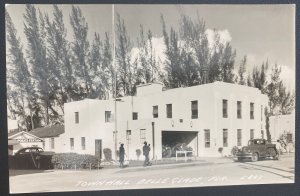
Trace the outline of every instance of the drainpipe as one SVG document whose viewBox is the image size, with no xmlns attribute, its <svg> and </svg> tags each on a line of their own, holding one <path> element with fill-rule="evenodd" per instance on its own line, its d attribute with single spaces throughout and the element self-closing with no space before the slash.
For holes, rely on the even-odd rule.
<svg viewBox="0 0 300 196">
<path fill-rule="evenodd" d="M 155 126 L 154 128 L 155 123 L 153 121 L 152 124 L 152 138 L 153 152 L 153 160 L 155 157 Z"/>
</svg>

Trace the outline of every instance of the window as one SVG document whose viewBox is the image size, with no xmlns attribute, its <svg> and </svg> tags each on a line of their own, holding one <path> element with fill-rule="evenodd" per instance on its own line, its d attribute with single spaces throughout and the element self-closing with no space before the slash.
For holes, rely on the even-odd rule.
<svg viewBox="0 0 300 196">
<path fill-rule="evenodd" d="M 250 119 L 254 119 L 254 103 L 250 103 Z"/>
<path fill-rule="evenodd" d="M 205 148 L 210 148 L 210 130 L 204 130 L 205 145 Z"/>
<path fill-rule="evenodd" d="M 157 106 L 153 106 L 153 118 L 158 118 L 158 106 L 156 105 Z"/>
<path fill-rule="evenodd" d="M 293 141 L 293 137 L 291 136 L 294 136 L 290 133 L 288 133 L 286 134 L 287 142 L 288 143 L 292 143 Z"/>
<path fill-rule="evenodd" d="M 191 101 L 191 118 L 193 119 L 197 119 L 198 117 L 198 101 Z"/>
<path fill-rule="evenodd" d="M 42 143 L 43 147 L 44 150 L 45 148 L 45 139 Z"/>
<path fill-rule="evenodd" d="M 167 118 L 172 118 L 172 104 L 166 104 L 166 110 Z"/>
<path fill-rule="evenodd" d="M 74 138 L 70 138 L 70 149 L 73 150 L 74 150 Z"/>
<path fill-rule="evenodd" d="M 131 130 L 126 130 L 126 134 L 127 144 L 131 144 Z"/>
<path fill-rule="evenodd" d="M 228 147 L 228 130 L 227 129 L 223 129 L 223 147 Z"/>
<path fill-rule="evenodd" d="M 241 101 L 237 101 L 237 118 L 240 119 L 242 118 L 242 102 Z"/>
<path fill-rule="evenodd" d="M 250 129 L 250 139 L 254 139 L 254 129 Z"/>
<path fill-rule="evenodd" d="M 50 149 L 54 149 L 55 147 L 55 142 L 54 138 L 50 138 Z"/>
<path fill-rule="evenodd" d="M 143 143 L 146 141 L 146 129 L 140 129 L 140 142 Z"/>
<path fill-rule="evenodd" d="M 242 130 L 241 129 L 237 129 L 237 146 L 241 146 L 242 144 Z"/>
<path fill-rule="evenodd" d="M 223 99 L 222 103 L 223 107 L 223 118 L 227 118 L 228 116 L 228 101 L 224 99 Z"/>
<path fill-rule="evenodd" d="M 75 112 L 75 124 L 78 124 L 79 122 L 79 112 Z"/>
<path fill-rule="evenodd" d="M 137 120 L 138 118 L 138 113 L 137 112 L 133 112 L 132 114 L 132 118 L 133 120 Z"/>
<path fill-rule="evenodd" d="M 112 116 L 111 111 L 105 111 L 105 122 L 111 122 L 112 120 Z"/>
<path fill-rule="evenodd" d="M 85 150 L 86 148 L 86 144 L 85 137 L 81 137 L 81 144 L 82 150 Z"/>
</svg>

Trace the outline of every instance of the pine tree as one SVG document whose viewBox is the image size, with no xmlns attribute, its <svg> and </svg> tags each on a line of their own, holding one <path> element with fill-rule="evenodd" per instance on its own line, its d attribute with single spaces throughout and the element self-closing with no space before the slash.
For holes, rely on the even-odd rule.
<svg viewBox="0 0 300 196">
<path fill-rule="evenodd" d="M 133 66 L 130 61 L 131 61 L 131 56 L 132 44 L 126 28 L 124 20 L 122 19 L 121 18 L 119 14 L 117 14 L 116 33 L 115 31 L 117 43 L 116 48 L 116 52 L 117 74 L 118 72 L 117 79 L 117 86 L 120 86 L 117 90 L 117 96 L 120 96 L 133 95 L 134 91 L 134 84 L 135 82 L 133 76 Z"/>
<path fill-rule="evenodd" d="M 295 94 L 288 91 L 286 87 L 282 81 L 279 82 L 278 97 L 278 101 L 279 113 L 283 115 L 285 115 L 289 114 L 294 110 L 294 106 Z"/>
<path fill-rule="evenodd" d="M 280 79 L 281 67 L 279 67 L 276 63 L 272 69 L 271 78 L 271 80 L 267 87 L 266 92 L 269 98 L 269 104 L 270 112 L 272 115 L 278 112 L 279 111 L 275 111 L 277 104 L 278 106 L 279 100 L 279 93 Z"/>
<path fill-rule="evenodd" d="M 232 46 L 228 43 L 226 43 L 224 48 L 223 53 L 221 60 L 221 70 L 222 70 L 221 74 L 222 80 L 223 82 L 234 83 L 234 76 L 235 76 L 233 72 L 234 68 L 235 59 L 236 55 L 236 51 L 232 49 Z"/>
<path fill-rule="evenodd" d="M 76 79 L 74 82 L 77 87 L 75 90 L 76 98 L 74 98 L 79 100 L 84 98 L 88 96 L 90 92 L 92 83 L 89 73 L 90 68 L 88 62 L 87 63 L 89 52 L 89 42 L 87 39 L 88 29 L 88 25 L 84 17 L 80 8 L 78 7 L 72 6 L 72 11 L 70 17 L 71 24 L 73 31 L 73 36 L 74 40 L 72 44 L 73 57 L 72 62 L 74 66 L 74 75 Z"/>
<path fill-rule="evenodd" d="M 56 91 L 54 95 L 57 102 L 63 113 L 63 104 L 67 102 L 72 100 L 73 78 L 73 69 L 72 65 L 70 61 L 71 57 L 70 56 L 70 44 L 66 38 L 67 32 L 63 19 L 63 13 L 61 9 L 57 5 L 53 5 L 53 21 L 50 21 L 48 16 L 45 17 L 46 29 L 47 34 L 48 52 L 50 68 L 54 79 L 56 80 L 55 84 L 55 89 Z"/>
<path fill-rule="evenodd" d="M 107 94 L 111 93 L 114 97 L 116 89 L 115 80 L 115 70 L 112 63 L 112 52 L 111 48 L 112 48 L 109 37 L 109 35 L 106 31 L 105 36 L 105 38 L 102 50 L 102 68 L 105 79 L 107 82 L 106 90 Z M 108 99 L 109 97 L 109 95 L 104 98 Z"/>
<path fill-rule="evenodd" d="M 243 85 L 247 84 L 246 83 L 245 77 L 244 75 L 246 71 L 246 64 L 247 60 L 246 56 L 244 56 L 240 64 L 238 71 L 238 77 L 239 75 L 238 79 L 238 81 L 239 79 L 238 84 Z"/>
</svg>

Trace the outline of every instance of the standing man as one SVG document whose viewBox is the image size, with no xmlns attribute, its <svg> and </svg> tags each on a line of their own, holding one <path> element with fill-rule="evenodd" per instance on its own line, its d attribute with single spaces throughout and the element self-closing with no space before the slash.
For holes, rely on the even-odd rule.
<svg viewBox="0 0 300 196">
<path fill-rule="evenodd" d="M 124 166 L 124 162 L 125 150 L 123 146 L 124 146 L 124 144 L 120 144 L 122 145 L 119 147 L 119 157 L 120 167 L 123 168 Z"/>
<path fill-rule="evenodd" d="M 145 157 L 144 166 L 146 166 L 150 165 L 149 159 L 150 145 L 149 147 L 150 143 L 148 146 L 146 140 L 144 143 L 143 150 L 143 154 Z"/>
</svg>

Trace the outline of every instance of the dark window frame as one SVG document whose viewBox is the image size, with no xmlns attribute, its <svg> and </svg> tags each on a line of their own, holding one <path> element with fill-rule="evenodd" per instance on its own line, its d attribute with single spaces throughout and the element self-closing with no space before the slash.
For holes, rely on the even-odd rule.
<svg viewBox="0 0 300 196">
<path fill-rule="evenodd" d="M 132 120 L 138 120 L 138 112 L 133 112 L 132 115 Z"/>
<path fill-rule="evenodd" d="M 110 111 L 105 111 L 105 123 L 109 123 L 112 122 L 112 112 Z"/>
<path fill-rule="evenodd" d="M 172 118 L 172 104 L 166 104 L 166 114 L 167 118 Z"/>
<path fill-rule="evenodd" d="M 242 102 L 241 101 L 237 101 L 237 117 L 238 119 L 242 119 Z"/>
<path fill-rule="evenodd" d="M 75 112 L 75 124 L 79 124 L 79 112 Z"/>
<path fill-rule="evenodd" d="M 223 118 L 228 118 L 228 100 L 227 99 L 223 99 L 222 102 L 222 114 Z"/>
<path fill-rule="evenodd" d="M 75 144 L 74 138 L 70 138 L 70 149 L 73 150 L 74 150 Z"/>
<path fill-rule="evenodd" d="M 211 144 L 210 137 L 210 129 L 205 129 L 204 132 L 204 140 L 205 148 L 210 148 L 210 142 Z"/>
<path fill-rule="evenodd" d="M 86 141 L 85 137 L 81 137 L 81 146 L 82 150 L 86 150 Z"/>
<path fill-rule="evenodd" d="M 251 120 L 254 119 L 254 107 L 255 107 L 253 102 L 250 102 L 250 118 Z"/>
<path fill-rule="evenodd" d="M 192 101 L 191 102 L 191 118 L 194 119 L 198 119 L 199 115 L 198 117 L 198 101 L 196 100 Z"/>
<path fill-rule="evenodd" d="M 223 138 L 222 136 L 223 140 L 223 147 L 228 147 L 228 129 L 223 129 Z"/>
<path fill-rule="evenodd" d="M 153 115 L 153 118 L 158 118 L 158 105 L 152 106 L 153 108 L 153 113 L 152 111 Z"/>
<path fill-rule="evenodd" d="M 242 146 L 242 129 L 237 129 L 237 146 Z"/>
</svg>

